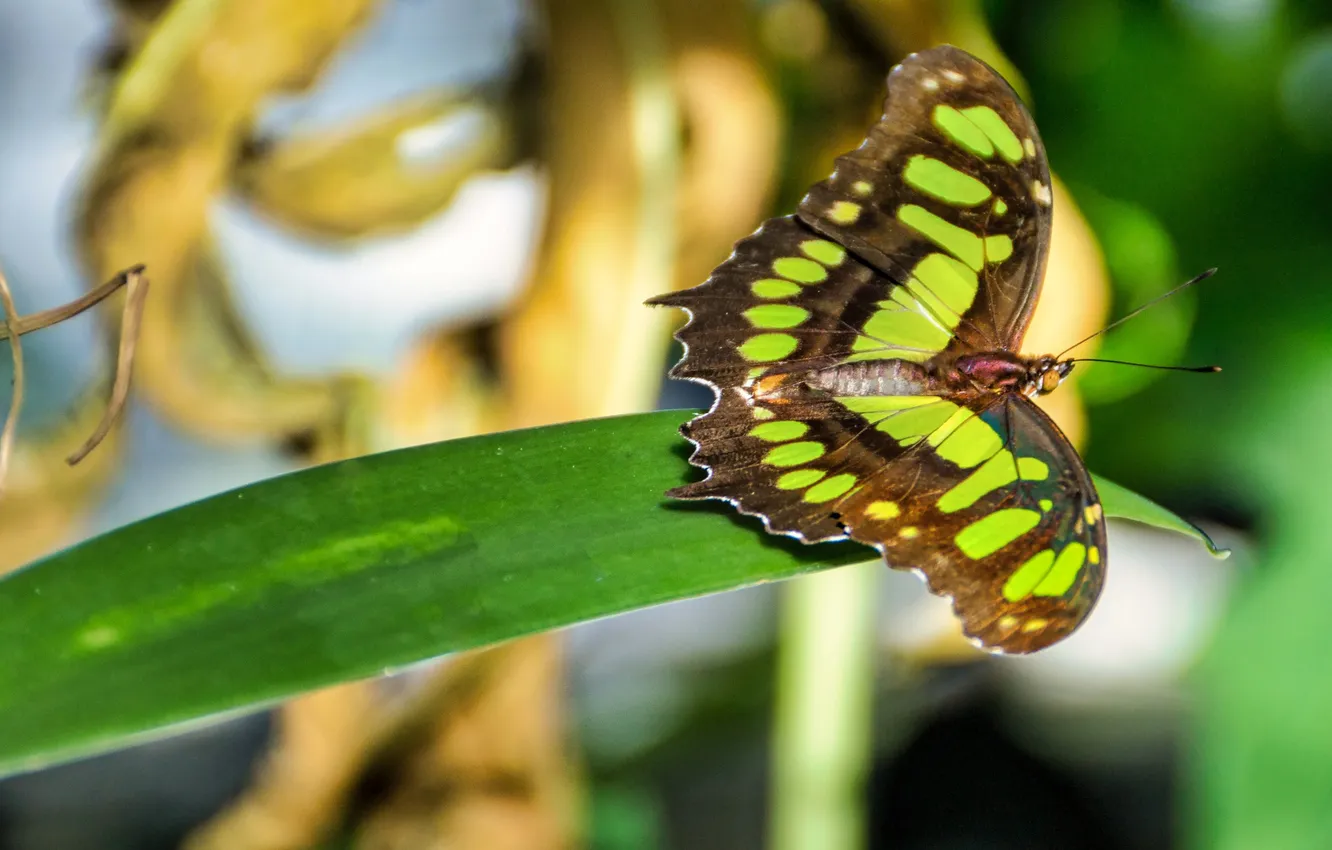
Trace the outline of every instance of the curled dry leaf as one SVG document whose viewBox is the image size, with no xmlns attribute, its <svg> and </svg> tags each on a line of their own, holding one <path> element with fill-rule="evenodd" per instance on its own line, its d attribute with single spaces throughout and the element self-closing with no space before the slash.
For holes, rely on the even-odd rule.
<svg viewBox="0 0 1332 850">
<path fill-rule="evenodd" d="M 355 238 L 402 231 L 418 226 L 447 207 L 465 181 L 480 172 L 501 167 L 510 160 L 510 120 L 499 108 L 478 97 L 443 91 L 395 103 L 347 126 L 329 128 L 265 145 L 241 163 L 234 176 L 236 189 L 264 213 L 291 228 L 322 238 Z"/>
</svg>

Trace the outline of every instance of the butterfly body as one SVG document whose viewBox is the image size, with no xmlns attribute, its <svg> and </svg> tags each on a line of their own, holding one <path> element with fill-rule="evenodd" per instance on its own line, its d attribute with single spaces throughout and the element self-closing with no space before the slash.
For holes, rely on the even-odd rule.
<svg viewBox="0 0 1332 850">
<path fill-rule="evenodd" d="M 896 359 L 851 362 L 804 373 L 803 379 L 808 386 L 836 397 L 864 397 L 906 395 L 937 395 L 980 400 L 1011 391 L 1030 398 L 1047 394 L 1058 388 L 1073 366 L 1071 360 L 1060 361 L 1048 355 L 1036 357 L 1017 355 L 1004 351 L 961 355 L 949 361 L 922 364 Z"/>
<path fill-rule="evenodd" d="M 764 521 L 767 530 L 809 542 L 852 539 L 877 547 L 891 567 L 920 571 L 932 591 L 950 598 L 968 636 L 991 650 L 1020 653 L 1042 649 L 1066 637 L 1086 618 L 1100 593 L 1106 539 L 1095 487 L 1074 448 L 1032 400 L 1056 389 L 1073 367 L 1072 361 L 1022 354 L 1021 343 L 1041 286 L 1051 221 L 1051 179 L 1036 127 L 1012 89 L 993 69 L 959 49 L 943 46 L 909 56 L 890 73 L 883 117 L 860 147 L 838 158 L 833 175 L 811 188 L 795 215 L 769 219 L 699 286 L 650 300 L 687 311 L 690 320 L 677 334 L 687 351 L 671 375 L 706 384 L 717 393 L 714 406 L 681 429 L 696 448 L 690 462 L 707 470 L 707 478 L 669 491 L 671 497 L 721 499 Z"/>
</svg>

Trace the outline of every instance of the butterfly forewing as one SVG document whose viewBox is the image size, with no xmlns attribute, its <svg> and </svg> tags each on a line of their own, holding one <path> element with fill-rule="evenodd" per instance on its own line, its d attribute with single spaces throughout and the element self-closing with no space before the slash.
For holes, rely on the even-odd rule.
<svg viewBox="0 0 1332 850">
<path fill-rule="evenodd" d="M 687 346 L 688 355 L 672 369 L 672 376 L 704 381 L 719 388 L 744 386 L 765 373 L 808 371 L 862 356 L 887 354 L 919 362 L 932 358 L 948 345 L 952 337 L 906 289 L 880 274 L 836 244 L 816 235 L 792 216 L 768 220 L 756 233 L 736 244 L 733 254 L 700 287 L 651 299 L 650 303 L 684 308 L 690 312 L 690 322 L 677 336 Z"/>
<path fill-rule="evenodd" d="M 1046 257 L 1051 213 L 1051 181 L 1044 150 L 1034 122 L 1007 82 L 988 66 L 959 49 L 943 46 L 911 56 L 890 72 L 883 116 L 860 147 L 838 158 L 831 178 L 813 186 L 798 208 L 801 219 L 892 278 L 904 281 L 914 275 L 935 300 L 947 304 L 959 347 L 968 350 L 1018 349 L 1038 295 Z"/>
</svg>

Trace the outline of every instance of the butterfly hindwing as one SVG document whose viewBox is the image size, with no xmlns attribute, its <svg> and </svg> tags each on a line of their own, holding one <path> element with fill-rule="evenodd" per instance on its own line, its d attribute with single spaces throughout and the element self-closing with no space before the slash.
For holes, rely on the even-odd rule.
<svg viewBox="0 0 1332 850">
<path fill-rule="evenodd" d="M 884 114 L 860 147 L 838 158 L 833 176 L 811 188 L 798 209 L 802 220 L 891 278 L 905 281 L 913 277 L 938 300 L 952 307 L 958 347 L 967 350 L 1018 349 L 1038 295 L 1046 257 L 1051 216 L 1051 180 L 1043 147 L 1034 122 L 1008 83 L 990 67 L 959 49 L 943 46 L 910 56 L 890 72 Z"/>
<path fill-rule="evenodd" d="M 1025 397 L 1008 393 L 981 410 L 944 400 L 908 410 L 935 410 L 908 429 L 898 424 L 895 431 L 919 442 L 888 465 L 873 486 L 834 506 L 851 538 L 880 547 L 891 567 L 920 570 L 933 592 L 950 597 L 968 635 L 1005 652 L 1028 652 L 1050 645 L 1073 631 L 1090 611 L 1100 593 L 1105 542 L 1104 524 L 1094 487 L 1078 455 L 1050 419 Z M 892 412 L 893 402 L 880 402 L 884 410 L 872 411 L 872 400 L 860 401 L 876 430 L 892 430 L 901 413 Z M 934 429 L 918 438 L 909 432 Z"/>
</svg>

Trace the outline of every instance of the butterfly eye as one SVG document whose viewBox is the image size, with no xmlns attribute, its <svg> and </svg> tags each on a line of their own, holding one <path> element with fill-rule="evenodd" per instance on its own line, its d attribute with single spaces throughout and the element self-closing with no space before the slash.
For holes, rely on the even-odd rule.
<svg viewBox="0 0 1332 850">
<path fill-rule="evenodd" d="M 1049 393 L 1056 389 L 1061 383 L 1062 377 L 1056 370 L 1050 370 L 1043 373 L 1041 377 L 1041 391 L 1044 393 Z"/>
</svg>

